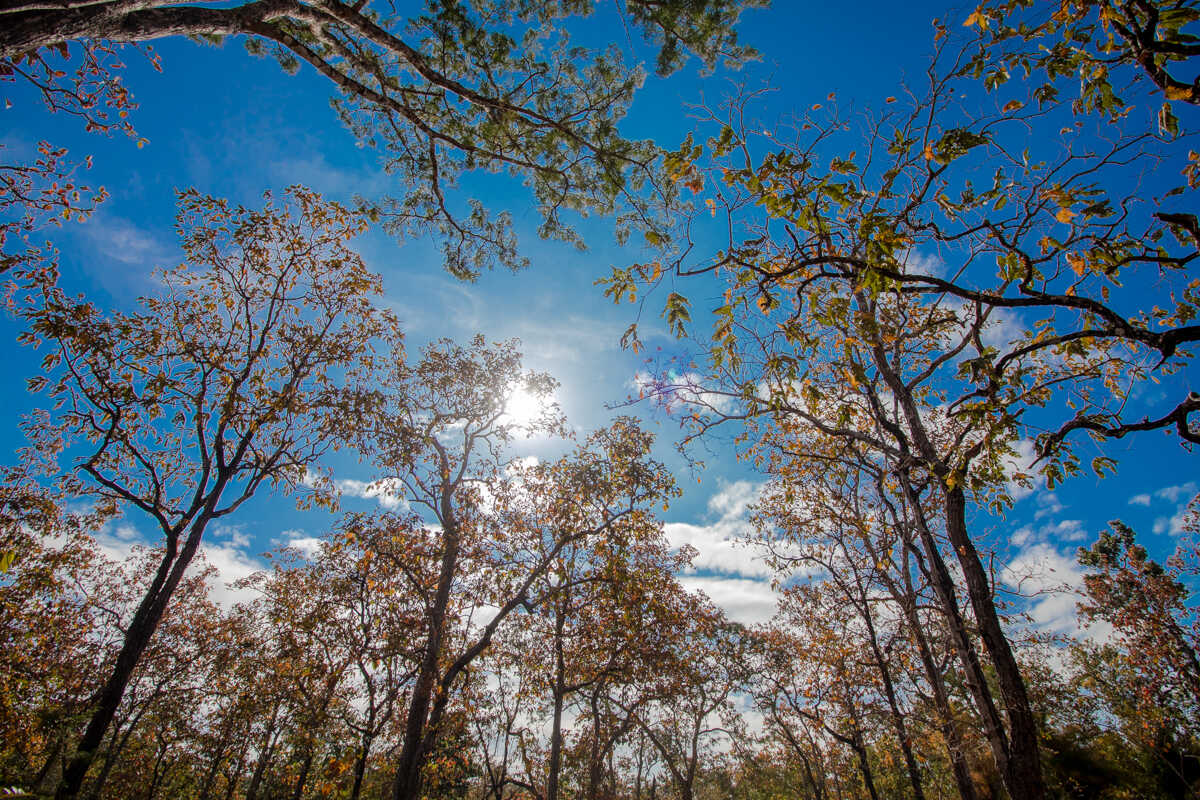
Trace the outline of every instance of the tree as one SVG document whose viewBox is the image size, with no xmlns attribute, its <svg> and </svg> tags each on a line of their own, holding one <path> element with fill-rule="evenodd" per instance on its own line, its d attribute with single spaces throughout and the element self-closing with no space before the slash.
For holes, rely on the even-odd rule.
<svg viewBox="0 0 1200 800">
<path fill-rule="evenodd" d="M 1084 577 L 1084 597 L 1078 609 L 1085 620 L 1110 624 L 1135 673 L 1147 721 L 1159 715 L 1172 720 L 1175 727 L 1194 738 L 1200 738 L 1200 730 L 1193 723 L 1200 715 L 1200 616 L 1185 580 L 1197 574 L 1196 541 L 1181 547 L 1165 567 L 1152 560 L 1144 548 L 1137 544 L 1133 529 L 1115 520 L 1090 548 L 1079 548 L 1079 564 L 1094 570 Z M 1193 538 L 1200 527 L 1200 505 L 1193 501 L 1188 525 Z"/>
<path fill-rule="evenodd" d="M 680 626 L 689 596 L 673 577 L 691 559 L 690 547 L 672 554 L 659 524 L 650 517 L 620 537 L 589 538 L 563 546 L 531 594 L 541 600 L 502 634 L 476 668 L 479 686 L 470 699 L 477 742 L 484 756 L 488 794 L 498 800 L 514 786 L 544 800 L 567 796 L 573 786 L 595 784 L 589 765 L 602 765 L 605 733 L 597 723 L 589 699 L 600 701 L 611 687 L 638 683 L 643 677 L 674 669 L 667 646 Z"/>
<path fill-rule="evenodd" d="M 1188 343 L 1199 340 L 1197 283 L 1187 274 L 1200 242 L 1193 215 L 1172 210 L 1198 186 L 1192 157 L 1175 137 L 1178 120 L 1140 111 L 1094 114 L 1088 102 L 1073 110 L 1036 82 L 1007 79 L 1008 51 L 982 31 L 957 48 L 943 26 L 926 87 L 883 102 L 883 111 L 848 120 L 819 102 L 789 125 L 758 125 L 745 95 L 714 116 L 718 133 L 703 146 L 688 139 L 666 164 L 676 180 L 705 196 L 706 211 L 720 216 L 727 239 L 715 254 L 681 247 L 683 255 L 613 272 L 607 290 L 618 300 L 644 285 L 700 274 L 718 276 L 727 288 L 708 343 L 708 379 L 651 384 L 647 392 L 690 406 L 695 435 L 724 420 L 770 420 L 785 447 L 811 455 L 810 470 L 821 469 L 823 440 L 860 448 L 867 459 L 881 462 L 914 513 L 935 496 L 938 519 L 915 519 L 929 568 L 986 725 L 997 765 L 1012 796 L 1043 797 L 1035 718 L 969 519 L 969 507 L 1007 507 L 1006 480 L 1030 480 L 1029 466 L 1013 466 L 1021 446 L 1035 441 L 1039 471 L 1051 485 L 1082 470 L 1076 443 L 1082 430 L 1099 442 L 1149 430 L 1173 430 L 1186 445 L 1200 441 L 1194 418 L 1200 398 L 1176 382 L 1172 407 L 1152 408 L 1133 399 L 1140 382 L 1177 372 L 1190 362 Z M 956 561 L 1002 704 L 991 706 L 985 674 L 961 621 L 946 560 Z M 672 291 L 663 314 L 679 329 L 691 318 L 686 296 Z M 1154 204 L 1140 202 L 1131 175 L 1157 179 Z M 1064 29 L 1051 26 L 1034 37 L 1035 44 L 1053 48 Z M 1091 465 L 1101 475 L 1115 464 L 1103 453 Z M 997 96 L 962 93 L 974 83 Z M 1029 130 L 1047 132 L 1030 146 Z M 1051 81 L 1069 82 L 1050 68 Z"/>
<path fill-rule="evenodd" d="M 510 614 L 535 608 L 546 599 L 535 592 L 564 549 L 602 536 L 623 542 L 651 523 L 648 508 L 673 496 L 674 484 L 663 466 L 647 457 L 653 439 L 625 418 L 593 434 L 570 454 L 554 462 L 532 463 L 515 458 L 508 448 L 518 436 L 562 432 L 564 422 L 549 399 L 556 384 L 548 375 L 523 372 L 514 342 L 489 347 L 479 335 L 466 348 L 443 339 L 428 346 L 417 364 L 397 364 L 382 384 L 363 387 L 371 409 L 364 421 L 352 420 L 364 451 L 380 466 L 382 483 L 428 517 L 414 526 L 414 556 L 432 561 L 428 582 L 419 585 L 424 611 L 421 653 L 411 693 L 391 793 L 398 800 L 414 800 L 420 795 L 425 764 L 438 745 L 442 722 L 468 667 L 487 650 Z M 509 399 L 518 390 L 544 404 L 533 420 L 517 420 L 506 412 Z"/>
<path fill-rule="evenodd" d="M 330 418 L 349 410 L 335 405 L 331 387 L 336 375 L 368 369 L 371 344 L 388 322 L 370 303 L 380 284 L 347 245 L 363 223 L 343 208 L 299 187 L 288 190 L 283 207 L 268 196 L 264 210 L 252 211 L 192 192 L 181 193 L 179 222 L 187 263 L 162 273 L 163 296 L 142 298 L 143 311 L 104 313 L 83 299 L 70 297 L 54 284 L 30 284 L 18 312 L 29 328 L 21 337 L 29 345 L 49 345 L 44 374 L 30 380 L 31 389 L 43 391 L 54 401 L 54 410 L 37 412 L 26 425 L 28 462 L 50 466 L 60 454 L 73 461 L 60 483 L 67 495 L 92 497 L 102 508 L 120 508 L 145 515 L 162 536 L 161 559 L 123 636 L 122 648 L 101 691 L 58 793 L 60 797 L 75 797 L 121 699 L 129 680 L 212 521 L 232 514 L 265 483 L 293 490 L 312 478 L 307 470 L 332 445 Z"/>
<path fill-rule="evenodd" d="M 971 730 L 987 726 L 982 720 L 963 716 L 964 704 L 949 690 L 946 661 L 963 652 L 961 633 L 970 648 L 973 638 L 963 626 L 952 580 L 943 605 L 930 586 L 933 581 L 921 545 L 916 519 L 927 519 L 938 511 L 926 498 L 926 508 L 912 509 L 889 472 L 890 465 L 863 448 L 835 440 L 798 448 L 791 434 L 773 432 L 767 440 L 771 447 L 765 460 L 771 479 L 763 489 L 754 514 L 755 539 L 783 588 L 786 611 L 775 624 L 788 631 L 788 621 L 813 615 L 846 620 L 834 641 L 861 654 L 855 659 L 876 671 L 865 679 L 874 705 L 893 730 L 913 798 L 925 795 L 923 767 L 936 761 L 935 752 L 914 746 L 922 738 L 942 739 L 956 788 L 964 800 L 977 797 L 967 738 Z M 961 643 L 946 653 L 942 642 L 952 638 Z M 926 716 L 932 716 L 936 734 L 925 728 Z M 791 605 L 812 609 L 798 613 Z"/>
<path fill-rule="evenodd" d="M 197 770 L 190 749 L 196 728 L 206 725 L 203 712 L 208 679 L 214 662 L 223 655 L 227 644 L 225 618 L 208 597 L 214 570 L 199 559 L 195 564 L 203 568 L 191 571 L 177 587 L 172 601 L 132 675 L 108 732 L 107 743 L 99 754 L 100 768 L 87 785 L 87 797 L 126 796 L 144 792 L 148 798 L 166 786 L 189 786 Z M 161 552 L 136 546 L 127 561 L 111 565 L 119 592 L 114 598 L 100 601 L 107 614 L 108 660 L 99 668 L 88 675 L 93 692 L 109 672 L 122 644 L 122 633 L 137 610 L 140 591 L 161 561 Z"/>
<path fill-rule="evenodd" d="M 0 768 L 4 782 L 52 789 L 80 717 L 86 714 L 95 676 L 112 660 L 112 609 L 120 606 L 123 586 L 111 563 L 98 550 L 91 535 L 106 520 L 103 514 L 70 514 L 50 493 L 26 492 L 7 486 L 0 490 L 0 547 L 7 554 L 0 603 L 0 724 L 5 744 Z"/>
<path fill-rule="evenodd" d="M 633 195 L 653 174 L 657 150 L 648 143 L 625 140 L 616 129 L 643 77 L 613 49 L 589 53 L 570 47 L 561 27 L 569 16 L 592 14 L 599 3 L 537 0 L 498 4 L 476 0 L 428 3 L 425 13 L 409 17 L 384 4 L 256 0 L 223 8 L 158 0 L 137 6 L 106 0 L 51 8 L 23 2 L 6 3 L 0 10 L 0 73 L 25 79 L 39 88 L 51 109 L 84 115 L 90 128 L 112 124 L 97 110 L 107 104 L 124 117 L 129 100 L 113 73 L 113 43 L 140 43 L 176 35 L 211 41 L 241 36 L 252 53 L 273 55 L 288 70 L 307 64 L 337 87 L 337 111 L 362 142 L 381 149 L 385 170 L 406 180 L 404 197 L 370 202 L 370 210 L 396 235 L 435 232 L 443 236 L 447 268 L 458 277 L 471 277 L 488 265 L 521 266 L 508 214 L 492 215 L 476 200 L 463 209 L 447 195 L 462 174 L 475 170 L 510 171 L 525 178 L 543 215 L 542 235 L 576 242 L 577 236 L 560 215 L 563 210 L 611 212 L 621 195 L 632 202 L 634 215 L 645 215 L 645 206 Z M 623 5 L 623 19 L 658 47 L 658 72 L 672 73 L 693 53 L 709 68 L 724 60 L 739 62 L 753 53 L 738 44 L 733 28 L 743 8 L 764 5 L 766 0 L 632 0 Z M 74 55 L 82 64 L 69 76 L 58 64 Z"/>
<path fill-rule="evenodd" d="M 565 748 L 564 713 L 580 695 L 612 685 L 637 684 L 642 676 L 677 673 L 681 665 L 672 662 L 671 647 L 692 610 L 698 606 L 673 577 L 690 564 L 692 553 L 688 547 L 674 554 L 669 551 L 659 524 L 648 524 L 619 540 L 594 540 L 564 550 L 547 579 L 546 625 L 551 629 L 541 632 L 546 644 L 529 654 L 550 667 L 551 729 L 546 772 L 545 800 L 558 800 Z M 599 721 L 593 712 L 592 754 L 602 749 Z M 589 710 L 584 707 L 577 716 L 587 719 Z M 589 774 L 588 785 L 595 785 L 594 777 Z M 697 648 L 692 655 L 704 652 Z"/>
<path fill-rule="evenodd" d="M 723 613 L 702 596 L 681 597 L 683 607 L 675 628 L 668 633 L 670 648 L 659 669 L 645 673 L 633 685 L 643 684 L 637 705 L 623 706 L 657 752 L 682 800 L 692 800 L 696 795 L 696 780 L 703 766 L 702 759 L 711 760 L 722 739 L 727 743 L 732 736 L 725 722 L 731 714 L 733 696 L 746 682 L 745 637 L 741 626 L 725 620 Z"/>
<path fill-rule="evenodd" d="M 902 687 L 903 665 L 911 658 L 910 640 L 888 618 L 901 618 L 883 590 L 888 587 L 888 573 L 894 569 L 893 552 L 904 543 L 883 527 L 883 516 L 873 509 L 882 507 L 857 482 L 862 474 L 831 462 L 823 480 L 788 482 L 783 478 L 765 493 L 758 517 L 760 526 L 778 526 L 778 533 L 764 535 L 776 563 L 803 576 L 812 575 L 808 582 L 786 587 L 783 591 L 783 619 L 795 619 L 809 612 L 841 621 L 841 646 L 862 652 L 861 664 L 875 668 L 866 678 L 866 685 L 881 718 L 892 728 L 906 768 L 912 798 L 925 798 L 926 792 L 913 747 L 913 711 Z M 972 796 L 968 787 L 960 784 L 960 791 Z M 782 571 L 779 581 L 787 581 L 788 571 Z M 787 554 L 790 543 L 795 554 Z"/>
</svg>

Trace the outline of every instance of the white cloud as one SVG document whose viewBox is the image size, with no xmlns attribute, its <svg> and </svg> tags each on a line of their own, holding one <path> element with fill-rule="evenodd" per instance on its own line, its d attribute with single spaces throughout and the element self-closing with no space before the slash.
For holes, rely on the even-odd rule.
<svg viewBox="0 0 1200 800">
<path fill-rule="evenodd" d="M 1036 525 L 1024 525 L 1009 534 L 1009 542 L 1019 548 L 1031 544 L 1042 546 L 1048 543 L 1075 542 L 1081 541 L 1087 538 L 1087 533 L 1082 521 L 1075 519 L 1062 519 L 1064 520 L 1051 521 Z"/>
<path fill-rule="evenodd" d="M 1197 484 L 1193 480 L 1182 484 L 1164 487 L 1154 492 L 1153 497 L 1175 505 L 1174 511 L 1171 515 L 1164 514 L 1156 518 L 1153 524 L 1153 533 L 1158 534 L 1164 534 L 1177 535 L 1183 532 L 1188 516 L 1188 507 L 1197 492 Z M 1149 500 L 1145 505 L 1150 505 Z"/>
<path fill-rule="evenodd" d="M 1032 474 L 1033 465 L 1036 458 L 1036 453 L 1033 442 L 1027 439 L 1020 439 L 1013 444 L 1014 454 L 1005 459 L 1005 470 L 1009 477 L 1006 483 L 1007 489 L 1014 501 L 1019 501 L 1034 493 L 1036 485 L 1035 479 Z M 1024 476 L 1020 481 L 1015 477 L 1018 473 Z M 1026 482 L 1030 485 L 1021 485 Z"/>
<path fill-rule="evenodd" d="M 1127 502 L 1132 505 L 1137 505 L 1149 507 L 1151 503 L 1151 496 L 1147 492 L 1133 496 Z"/>
<path fill-rule="evenodd" d="M 302 554 L 306 559 L 311 559 L 318 554 L 323 540 L 317 537 L 305 536 L 294 536 L 285 540 L 285 546 L 295 550 Z"/>
<path fill-rule="evenodd" d="M 1197 494 L 1197 483 L 1189 481 L 1183 484 L 1170 486 L 1162 488 L 1154 492 L 1154 496 L 1172 503 L 1178 502 L 1182 499 L 1189 500 Z"/>
<path fill-rule="evenodd" d="M 925 254 L 908 249 L 900 259 L 906 274 L 911 275 L 923 275 L 940 278 L 945 276 L 946 270 L 946 265 L 943 259 L 937 254 Z"/>
<path fill-rule="evenodd" d="M 771 574 L 769 566 L 744 542 L 750 531 L 750 524 L 747 518 L 748 507 L 758 496 L 762 486 L 745 481 L 739 481 L 725 485 L 709 499 L 708 508 L 718 518 L 709 524 L 696 524 L 676 522 L 667 523 L 664 527 L 665 534 L 673 547 L 691 546 L 698 553 L 693 560 L 693 570 L 752 577 L 765 577 Z"/>
<path fill-rule="evenodd" d="M 402 483 L 395 479 L 385 478 L 367 482 L 350 479 L 339 480 L 335 481 L 336 488 L 344 495 L 365 499 L 374 499 L 384 508 L 390 510 L 403 510 L 408 508 L 408 502 L 403 496 L 404 488 Z"/>
<path fill-rule="evenodd" d="M 123 520 L 117 519 L 106 523 L 94 536 L 99 550 L 105 557 L 114 561 L 123 563 L 131 558 L 134 547 L 140 546 L 145 547 L 153 546 L 156 542 L 151 542 L 145 538 L 141 532 Z"/>
<path fill-rule="evenodd" d="M 1025 328 L 1020 317 L 1017 313 L 1005 308 L 993 308 L 989 314 L 987 323 L 981 333 L 981 341 L 985 346 L 994 347 L 1002 351 L 1009 349 L 1012 344 L 1024 338 Z"/>
<path fill-rule="evenodd" d="M 722 608 L 730 619 L 747 625 L 765 622 L 775 614 L 777 598 L 768 581 L 737 578 L 682 576 L 679 582 L 689 591 L 701 591 L 717 605 Z"/>
<path fill-rule="evenodd" d="M 1160 517 L 1156 519 L 1153 525 L 1153 532 L 1156 534 L 1162 534 L 1167 533 L 1171 535 L 1178 535 L 1183 531 L 1187 513 L 1187 509 L 1186 505 L 1181 505 L 1173 515 Z"/>
<path fill-rule="evenodd" d="M 1071 542 L 1080 541 L 1086 538 L 1087 534 L 1080 520 L 1066 519 L 1043 527 L 1042 531 L 1044 536 L 1051 541 L 1066 541 Z"/>
<path fill-rule="evenodd" d="M 1010 543 L 1018 547 L 1022 547 L 1028 543 L 1031 538 L 1035 535 L 1035 529 L 1029 525 L 1025 525 L 1010 534 L 1009 539 Z"/>
<path fill-rule="evenodd" d="M 1081 631 L 1076 609 L 1084 573 L 1075 560 L 1045 542 L 1031 546 L 1017 555 L 1002 571 L 1001 580 L 1013 590 L 1031 599 L 1027 611 L 1035 627 L 1045 632 L 1079 636 Z"/>
<path fill-rule="evenodd" d="M 249 546 L 249 538 L 239 525 L 221 525 L 219 524 L 214 526 L 212 530 L 209 534 L 209 541 L 228 539 L 232 545 L 243 549 Z"/>
<path fill-rule="evenodd" d="M 96 252 L 107 258 L 124 264 L 144 267 L 148 269 L 164 267 L 172 260 L 179 260 L 176 249 L 130 221 L 110 215 L 98 215 L 88 220 L 83 229 L 83 233 Z"/>
<path fill-rule="evenodd" d="M 1038 495 L 1037 500 L 1038 509 L 1034 515 L 1034 519 L 1039 519 L 1049 516 L 1057 515 L 1066 509 L 1056 494 L 1052 492 L 1046 492 Z"/>
<path fill-rule="evenodd" d="M 693 561 L 693 571 L 698 570 L 737 575 L 766 577 L 772 573 L 764 560 L 756 556 L 748 546 L 737 540 L 745 535 L 745 522 L 736 520 L 724 520 L 705 526 L 684 523 L 668 523 L 663 527 L 667 538 L 675 548 L 691 546 L 698 552 Z"/>
<path fill-rule="evenodd" d="M 737 398 L 726 394 L 705 390 L 703 377 L 696 373 L 670 374 L 660 379 L 646 371 L 638 371 L 628 384 L 629 388 L 637 393 L 638 398 L 647 397 L 660 406 L 672 408 L 682 405 L 693 406 L 720 414 L 729 414 L 737 409 Z"/>
<path fill-rule="evenodd" d="M 266 564 L 249 554 L 241 547 L 232 542 L 228 544 L 211 543 L 202 547 L 202 552 L 207 563 L 216 569 L 216 574 L 211 582 L 210 599 L 228 611 L 235 603 L 252 601 L 257 595 L 252 589 L 233 587 L 233 583 L 267 568 Z"/>
<path fill-rule="evenodd" d="M 750 504 L 756 501 L 761 491 L 761 486 L 747 481 L 737 481 L 726 485 L 709 499 L 708 504 L 709 510 L 718 513 L 724 518 L 736 516 L 744 516 Z"/>
</svg>

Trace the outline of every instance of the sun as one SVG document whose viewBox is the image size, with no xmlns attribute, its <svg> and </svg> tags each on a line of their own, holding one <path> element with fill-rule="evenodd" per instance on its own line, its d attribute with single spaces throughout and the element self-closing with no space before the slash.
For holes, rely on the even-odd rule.
<svg viewBox="0 0 1200 800">
<path fill-rule="evenodd" d="M 543 416 L 554 400 L 550 397 L 542 396 L 533 394 L 519 386 L 512 390 L 505 405 L 504 416 L 507 423 L 524 428 L 529 428 Z"/>
</svg>

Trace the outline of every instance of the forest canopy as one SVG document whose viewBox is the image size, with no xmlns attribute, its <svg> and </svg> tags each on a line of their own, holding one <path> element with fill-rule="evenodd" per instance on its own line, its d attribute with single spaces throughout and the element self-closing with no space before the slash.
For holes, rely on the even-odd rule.
<svg viewBox="0 0 1200 800">
<path fill-rule="evenodd" d="M 902 9 L 913 29 L 836 31 L 818 8 L 767 8 L 766 0 L 430 0 L 422 4 L 276 0 L 226 3 L 0 3 L 0 79 L 21 124 L 0 145 L 0 270 L 14 375 L 0 518 L 0 795 L 51 798 L 623 800 L 1200 798 L 1200 506 L 1193 448 L 1200 440 L 1199 218 L 1200 5 L 1192 0 L 990 0 L 968 10 Z M 805 73 L 757 82 L 756 61 L 787 40 Z M 821 53 L 851 43 L 835 83 Z M 316 96 L 333 96 L 327 120 L 306 115 Z M 226 84 L 236 112 L 208 97 Z M 176 210 L 169 238 L 160 216 L 169 200 Z"/>
</svg>

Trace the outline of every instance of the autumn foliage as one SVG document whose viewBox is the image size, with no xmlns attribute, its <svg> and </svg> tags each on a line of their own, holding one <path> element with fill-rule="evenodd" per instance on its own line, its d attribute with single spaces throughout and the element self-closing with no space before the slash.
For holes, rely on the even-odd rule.
<svg viewBox="0 0 1200 800">
<path fill-rule="evenodd" d="M 31 86 L 47 108 L 96 132 L 137 136 L 118 57 L 162 36 L 241 37 L 252 52 L 315 71 L 337 88 L 336 113 L 407 191 L 344 204 L 297 185 L 244 206 L 188 188 L 177 192 L 180 263 L 160 270 L 137 303 L 111 309 L 66 288 L 56 258 L 54 226 L 85 221 L 109 194 L 52 143 L 0 165 L 0 265 L 6 308 L 40 367 L 24 380 L 37 408 L 18 423 L 27 444 L 0 480 L 0 796 L 61 798 L 631 800 L 1183 798 L 1200 796 L 1200 499 L 1162 527 L 1179 540 L 1172 556 L 1155 559 L 1144 535 L 1119 520 L 1076 554 L 1077 584 L 1037 590 L 1078 601 L 1078 632 L 1038 628 L 1010 518 L 1022 493 L 1116 470 L 1119 440 L 1200 444 L 1200 396 L 1189 382 L 1200 332 L 1199 157 L 1190 145 L 1200 9 L 1194 1 L 991 0 L 934 27 L 927 73 L 870 109 L 848 112 L 828 93 L 777 127 L 756 123 L 757 92 L 698 109 L 693 133 L 671 152 L 617 131 L 643 75 L 611 53 L 567 49 L 559 28 L 594 2 L 437 2 L 413 20 L 379 4 L 278 0 L 216 5 L 100 2 L 0 6 L 0 80 Z M 470 281 L 492 266 L 524 267 L 508 211 L 448 199 L 447 190 L 475 170 L 510 172 L 526 182 L 545 238 L 582 242 L 564 214 L 615 214 L 621 236 L 637 227 L 653 255 L 596 281 L 614 302 L 656 302 L 679 351 L 655 356 L 635 379 L 629 411 L 679 422 L 682 460 L 673 462 L 644 419 L 626 414 L 584 431 L 560 413 L 554 376 L 525 367 L 519 341 L 433 339 L 414 345 L 354 242 L 377 225 L 400 237 L 435 237 L 451 275 Z M 755 478 L 737 544 L 749 548 L 775 606 L 766 622 L 742 625 L 694 585 L 699 553 L 667 535 L 684 463 L 723 434 Z M 697 56 L 707 68 L 751 57 L 731 28 L 750 1 L 627 0 L 619 14 L 652 43 L 661 75 Z M 293 500 L 318 535 L 273 541 L 264 566 L 227 584 L 217 567 L 254 502 Z M 334 470 L 353 460 L 372 477 L 358 493 L 377 507 L 347 502 Z M 636 322 L 620 344 L 642 349 Z"/>
</svg>

